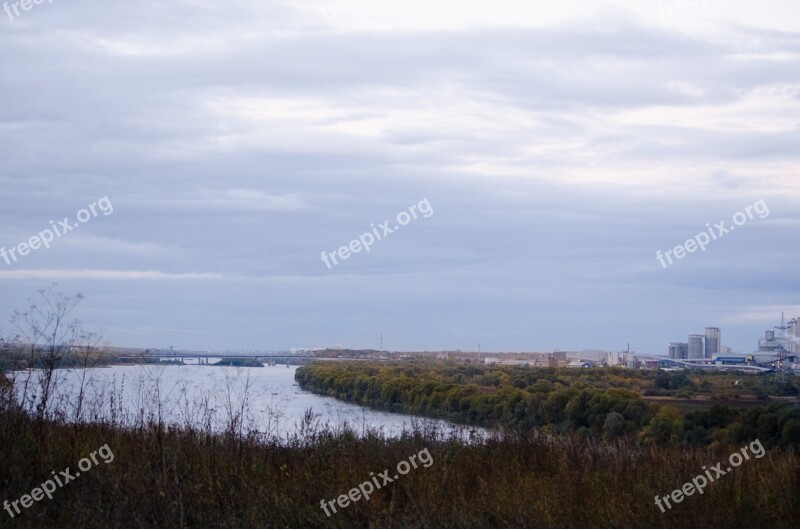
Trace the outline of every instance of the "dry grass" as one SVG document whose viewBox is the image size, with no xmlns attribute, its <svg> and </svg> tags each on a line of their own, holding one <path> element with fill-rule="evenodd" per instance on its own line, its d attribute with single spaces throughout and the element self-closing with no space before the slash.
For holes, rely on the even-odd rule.
<svg viewBox="0 0 800 529">
<path fill-rule="evenodd" d="M 115 462 L 98 466 L 13 519 L 0 510 L 0 527 L 29 528 L 185 528 L 358 527 L 391 528 L 422 527 L 482 528 L 720 528 L 749 527 L 794 528 L 800 516 L 797 492 L 800 482 L 797 454 L 773 451 L 761 459 L 749 461 L 708 488 L 704 496 L 692 496 L 663 515 L 654 504 L 653 496 L 666 494 L 730 453 L 735 447 L 716 450 L 635 447 L 626 443 L 596 444 L 578 440 L 545 438 L 509 439 L 471 446 L 455 441 L 441 441 L 424 432 L 394 441 L 376 436 L 359 439 L 351 434 L 319 431 L 284 445 L 250 436 L 245 438 L 165 428 L 156 424 L 134 430 L 101 425 L 71 425 L 33 420 L 12 409 L 0 413 L 0 499 L 15 500 L 48 478 L 51 471 L 75 467 L 77 460 L 107 443 L 114 452 Z M 332 499 L 387 468 L 427 447 L 434 461 L 430 468 L 419 468 L 377 492 L 369 501 L 361 500 L 327 519 L 319 506 L 320 499 Z"/>
</svg>

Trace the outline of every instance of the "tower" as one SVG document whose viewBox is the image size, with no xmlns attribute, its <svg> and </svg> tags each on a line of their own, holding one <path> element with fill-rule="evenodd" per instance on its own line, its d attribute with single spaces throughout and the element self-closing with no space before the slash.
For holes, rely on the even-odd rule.
<svg viewBox="0 0 800 529">
<path fill-rule="evenodd" d="M 699 334 L 690 334 L 688 338 L 688 359 L 702 359 L 704 355 L 704 336 Z"/>
<path fill-rule="evenodd" d="M 781 325 L 773 327 L 777 331 L 777 335 L 775 338 L 777 358 L 776 369 L 776 382 L 781 383 L 786 382 L 786 372 L 788 368 L 787 356 L 790 356 L 789 346 L 790 348 L 791 346 L 787 341 L 786 331 L 791 328 L 785 324 L 784 312 L 781 316 Z"/>
<path fill-rule="evenodd" d="M 795 318 L 787 322 L 788 326 L 788 334 L 787 338 L 789 351 L 796 354 L 800 352 L 800 318 Z"/>
<path fill-rule="evenodd" d="M 710 359 L 714 356 L 720 354 L 721 350 L 721 332 L 719 328 L 713 327 L 705 327 L 705 352 L 704 356 L 706 359 Z"/>
<path fill-rule="evenodd" d="M 675 360 L 683 360 L 688 358 L 688 343 L 670 342 L 668 348 L 669 358 Z"/>
</svg>

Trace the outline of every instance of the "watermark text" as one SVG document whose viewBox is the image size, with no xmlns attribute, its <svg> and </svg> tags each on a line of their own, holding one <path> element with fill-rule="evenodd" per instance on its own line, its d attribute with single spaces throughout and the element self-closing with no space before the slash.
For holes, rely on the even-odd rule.
<svg viewBox="0 0 800 529">
<path fill-rule="evenodd" d="M 362 249 L 370 253 L 372 245 L 398 230 L 420 216 L 427 218 L 433 215 L 433 209 L 426 197 L 418 203 L 409 207 L 407 211 L 402 211 L 397 214 L 395 226 L 390 226 L 391 222 L 387 219 L 376 227 L 375 224 L 370 224 L 371 230 L 352 240 L 347 246 L 342 246 L 336 251 L 331 252 L 321 251 L 321 259 L 329 269 L 339 264 L 337 257 L 343 261 L 347 259 L 353 254 L 359 253 Z"/>
<path fill-rule="evenodd" d="M 9 19 L 13 21 L 17 17 L 21 16 L 20 9 L 25 12 L 30 11 L 34 5 L 41 5 L 45 0 L 21 0 L 12 3 L 4 2 L 3 5 L 3 11 L 8 15 Z M 46 0 L 52 5 L 53 0 Z"/>
<path fill-rule="evenodd" d="M 720 462 L 709 468 L 703 466 L 704 473 L 700 473 L 689 482 L 684 483 L 681 487 L 662 497 L 655 495 L 655 505 L 658 506 L 662 513 L 666 512 L 662 502 L 666 505 L 667 509 L 671 509 L 670 499 L 676 504 L 681 503 L 684 498 L 692 495 L 697 491 L 701 496 L 704 492 L 704 489 L 711 483 L 713 483 L 736 467 L 740 466 L 745 461 L 750 460 L 750 456 L 748 453 L 748 447 L 754 458 L 759 459 L 764 456 L 766 452 L 760 440 L 756 439 L 747 446 L 742 447 L 739 452 L 734 452 L 729 456 L 728 461 L 729 465 L 726 470 L 721 469 L 724 463 Z"/>
<path fill-rule="evenodd" d="M 51 472 L 52 478 L 45 481 L 38 487 L 34 488 L 30 493 L 22 495 L 20 499 L 9 502 L 8 500 L 4 501 L 3 507 L 7 512 L 11 518 L 21 514 L 20 505 L 24 508 L 29 508 L 34 502 L 42 500 L 46 495 L 48 499 L 53 499 L 53 494 L 57 489 L 56 484 L 59 489 L 79 477 L 81 472 L 86 472 L 99 464 L 98 455 L 103 463 L 108 464 L 114 461 L 115 457 L 107 443 L 97 450 L 92 452 L 86 457 L 81 459 L 78 463 L 79 471 L 71 472 L 69 466 L 58 474 L 54 471 Z"/>
<path fill-rule="evenodd" d="M 758 219 L 763 219 L 769 216 L 769 210 L 766 202 L 762 199 L 757 202 L 734 214 L 732 219 L 733 225 L 726 225 L 726 221 L 722 220 L 712 226 L 710 222 L 706 224 L 707 230 L 699 233 L 692 238 L 685 241 L 684 243 L 662 253 L 659 249 L 655 254 L 663 269 L 674 263 L 673 256 L 677 260 L 683 259 L 688 253 L 694 253 L 699 249 L 704 252 L 710 243 L 733 231 L 740 226 L 755 218 L 754 213 L 758 214 Z"/>
<path fill-rule="evenodd" d="M 343 509 L 350 505 L 351 502 L 355 503 L 363 497 L 365 500 L 369 500 L 371 494 L 382 487 L 398 479 L 402 475 L 408 474 L 412 468 L 416 469 L 418 466 L 416 459 L 426 468 L 430 467 L 433 463 L 433 459 L 426 447 L 416 454 L 413 454 L 408 461 L 403 460 L 397 464 L 396 473 L 393 477 L 389 476 L 391 470 L 387 469 L 375 476 L 373 472 L 370 472 L 371 479 L 365 481 L 345 494 L 339 495 L 336 499 L 328 501 L 324 499 L 320 500 L 320 505 L 327 517 L 331 516 L 330 508 L 333 513 L 337 513 L 336 505 Z"/>
<path fill-rule="evenodd" d="M 114 210 L 109 198 L 106 196 L 89 205 L 87 209 L 81 209 L 76 214 L 77 222 L 72 222 L 68 216 L 57 223 L 51 220 L 50 227 L 29 238 L 26 242 L 22 242 L 8 249 L 0 246 L 0 255 L 7 265 L 17 262 L 18 258 L 28 255 L 32 250 L 36 250 L 42 247 L 48 248 L 55 239 L 77 228 L 82 224 L 98 216 L 98 211 L 105 216 L 110 215 Z"/>
</svg>

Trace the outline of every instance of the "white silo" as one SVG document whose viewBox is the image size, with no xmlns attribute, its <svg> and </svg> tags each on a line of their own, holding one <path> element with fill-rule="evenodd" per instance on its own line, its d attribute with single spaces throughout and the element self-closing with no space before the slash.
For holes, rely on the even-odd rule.
<svg viewBox="0 0 800 529">
<path fill-rule="evenodd" d="M 720 354 L 721 338 L 721 332 L 719 328 L 713 327 L 705 327 L 705 358 L 710 359 Z"/>
<path fill-rule="evenodd" d="M 688 338 L 688 359 L 702 359 L 704 356 L 704 335 L 696 334 L 690 334 Z"/>
</svg>

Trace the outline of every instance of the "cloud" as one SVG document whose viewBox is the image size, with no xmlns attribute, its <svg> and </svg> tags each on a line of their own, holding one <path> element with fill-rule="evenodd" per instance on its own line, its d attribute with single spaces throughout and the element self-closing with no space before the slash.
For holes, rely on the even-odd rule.
<svg viewBox="0 0 800 529">
<path fill-rule="evenodd" d="M 725 321 L 732 324 L 756 322 L 771 325 L 780 323 L 780 313 L 786 313 L 787 320 L 797 315 L 800 315 L 800 305 L 775 305 L 760 305 L 747 307 L 747 310 L 733 314 L 726 318 Z"/>
<path fill-rule="evenodd" d="M 47 269 L 43 270 L 22 269 L 18 270 L 0 270 L 0 279 L 13 280 L 31 279 L 53 281 L 81 279 L 86 280 L 113 280 L 136 281 L 144 280 L 149 281 L 178 280 L 201 281 L 225 279 L 223 275 L 211 273 L 195 273 L 191 272 L 179 273 L 170 273 L 158 271 L 93 270 L 87 269 L 80 270 L 62 269 Z"/>
<path fill-rule="evenodd" d="M 187 193 L 182 193 L 169 197 L 165 197 L 154 200 L 149 200 L 149 205 L 182 210 L 209 210 L 267 212 L 300 212 L 308 210 L 312 207 L 296 194 L 281 196 L 270 195 L 261 191 L 252 189 L 230 188 L 232 189 L 217 190 L 203 189 L 197 192 Z"/>
<path fill-rule="evenodd" d="M 250 341 L 368 344 L 380 330 L 396 337 L 396 347 L 451 348 L 493 342 L 495 348 L 619 349 L 630 340 L 652 350 L 742 306 L 793 304 L 798 250 L 790 244 L 798 223 L 800 156 L 800 36 L 796 2 L 747 6 L 704 3 L 684 9 L 635 1 L 539 3 L 502 1 L 487 11 L 485 2 L 294 1 L 290 2 L 118 2 L 112 5 L 76 0 L 42 5 L 14 21 L 3 20 L 0 44 L 7 54 L 0 80 L 0 188 L 0 242 L 8 248 L 102 196 L 110 196 L 116 212 L 26 257 L 25 268 L 0 270 L 10 304 L 51 279 L 97 295 L 95 311 L 121 310 L 131 326 L 152 317 L 189 330 L 214 326 L 219 336 L 249 334 Z M 763 197 L 770 204 L 770 218 L 726 237 L 705 253 L 662 271 L 654 251 L 669 248 Z M 329 272 L 320 260 L 321 251 L 332 251 L 425 197 L 437 212 Z M 742 334 L 758 331 L 758 321 L 741 318 Z M 188 304 L 202 315 L 184 315 Z"/>
</svg>

